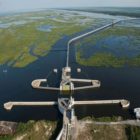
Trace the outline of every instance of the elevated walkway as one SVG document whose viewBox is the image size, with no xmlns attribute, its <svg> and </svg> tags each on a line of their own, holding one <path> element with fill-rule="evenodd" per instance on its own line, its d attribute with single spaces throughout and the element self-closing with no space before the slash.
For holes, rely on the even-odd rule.
<svg viewBox="0 0 140 140">
<path fill-rule="evenodd" d="M 11 110 L 14 106 L 48 106 L 57 105 L 58 103 L 54 101 L 50 102 L 8 102 L 4 104 L 4 108 L 7 110 Z"/>
<path fill-rule="evenodd" d="M 72 39 L 68 42 L 67 49 L 67 54 L 66 67 L 69 67 L 69 56 L 70 44 L 73 43 L 73 42 L 88 36 L 98 32 L 107 28 L 114 26 L 116 24 L 117 24 L 123 20 L 118 20 L 116 21 L 115 21 L 111 23 L 104 26 L 98 28 L 86 33 L 76 37 Z"/>
<path fill-rule="evenodd" d="M 117 100 L 103 100 L 89 101 L 74 101 L 74 105 L 98 105 L 111 104 L 119 104 L 123 107 L 121 108 L 128 108 L 130 106 L 130 102 L 127 100 L 123 99 L 119 99 Z"/>
<path fill-rule="evenodd" d="M 7 110 L 11 110 L 13 107 L 14 106 L 47 106 L 58 105 L 59 110 L 63 115 L 64 111 L 71 109 L 74 105 L 97 105 L 112 104 L 119 104 L 123 107 L 121 108 L 128 108 L 130 106 L 130 102 L 129 101 L 124 99 L 112 100 L 98 100 L 92 101 L 94 100 L 90 101 L 91 100 L 83 101 L 76 101 L 72 98 L 70 98 L 70 100 L 67 98 L 58 98 L 58 101 L 38 102 L 8 102 L 4 104 L 4 108 Z M 134 111 L 139 113 L 140 111 L 139 107 L 138 109 L 134 109 L 136 110 Z"/>
</svg>

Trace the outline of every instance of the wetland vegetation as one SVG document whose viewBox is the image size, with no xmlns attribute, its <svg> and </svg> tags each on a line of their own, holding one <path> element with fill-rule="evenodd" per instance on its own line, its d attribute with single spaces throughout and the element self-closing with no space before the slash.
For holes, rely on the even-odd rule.
<svg viewBox="0 0 140 140">
<path fill-rule="evenodd" d="M 99 33 L 97 33 L 75 44 L 75 47 L 77 47 L 76 58 L 77 62 L 81 64 L 82 65 L 88 66 L 105 67 L 114 67 L 133 66 L 140 66 L 140 39 L 139 32 L 140 34 L 140 29 L 136 27 L 129 27 L 115 26 L 115 27 L 108 29 Z"/>
<path fill-rule="evenodd" d="M 31 13 L 24 13 L 17 15 L 8 16 L 4 16 L 0 17 L 0 22 L 1 20 L 0 27 L 0 64 L 6 64 L 10 66 L 17 67 L 23 67 L 34 61 L 38 58 L 30 53 L 30 49 L 34 46 L 36 46 L 32 50 L 34 54 L 38 56 L 42 56 L 46 55 L 53 45 L 60 39 L 64 36 L 68 36 L 73 34 L 84 30 L 90 26 L 93 20 L 92 19 L 85 22 L 85 24 L 80 24 L 81 20 L 83 21 L 83 18 L 87 18 L 88 17 L 83 17 L 82 19 L 80 15 L 68 14 L 67 12 L 66 16 L 63 12 L 45 11 L 39 12 Z M 53 27 L 48 33 L 48 31 L 44 29 L 38 30 L 38 28 L 43 27 L 47 27 L 51 25 L 52 28 Z M 20 22 L 23 21 L 25 22 Z"/>
</svg>

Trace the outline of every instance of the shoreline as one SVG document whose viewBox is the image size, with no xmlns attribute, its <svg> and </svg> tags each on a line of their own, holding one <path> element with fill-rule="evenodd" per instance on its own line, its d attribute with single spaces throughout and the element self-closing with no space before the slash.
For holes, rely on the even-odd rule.
<svg viewBox="0 0 140 140">
<path fill-rule="evenodd" d="M 50 139 L 48 140 L 54 139 L 56 138 L 62 127 L 62 120 L 54 121 L 41 120 L 37 121 L 31 120 L 26 123 L 16 122 L 0 121 L 0 136 L 0 140 L 9 140 L 13 139 L 15 140 L 21 138 L 21 140 L 28 139 L 35 139 L 39 138 L 42 140 L 45 138 Z M 91 129 L 91 130 L 97 128 L 101 130 L 99 131 L 102 131 L 102 127 L 105 127 L 104 131 L 107 131 L 107 129 L 114 129 L 114 127 L 118 127 L 122 131 L 127 133 L 128 130 L 130 134 L 126 134 L 125 138 L 126 137 L 130 137 L 134 132 L 134 134 L 138 132 L 136 131 L 140 131 L 140 121 L 138 120 L 123 120 L 123 118 L 119 116 L 106 117 L 96 118 L 88 116 L 80 120 L 78 120 L 78 126 L 80 126 L 83 128 L 84 128 L 85 133 Z M 78 128 L 78 139 L 79 137 L 79 136 L 83 135 L 82 132 L 81 128 Z M 3 124 L 3 127 L 6 126 L 5 128 L 10 128 L 5 131 L 2 128 L 2 126 L 1 124 Z M 94 137 L 93 134 L 89 134 L 88 132 L 89 137 Z M 5 132 L 5 134 L 2 134 L 2 130 Z M 102 133 L 104 136 L 104 132 L 99 132 Z"/>
</svg>

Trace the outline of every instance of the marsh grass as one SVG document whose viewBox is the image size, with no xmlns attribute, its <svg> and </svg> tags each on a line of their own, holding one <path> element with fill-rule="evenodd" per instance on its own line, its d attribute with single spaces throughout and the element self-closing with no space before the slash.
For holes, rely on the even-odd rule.
<svg viewBox="0 0 140 140">
<path fill-rule="evenodd" d="M 126 36 L 129 38 L 130 36 L 133 37 L 133 40 L 127 40 L 129 41 L 129 45 L 131 45 L 126 48 L 126 52 L 129 49 L 134 49 L 138 51 L 139 51 L 139 49 L 135 47 L 138 46 L 140 42 L 139 40 L 140 38 L 139 36 L 140 30 L 139 28 L 135 28 L 115 27 L 109 29 L 86 38 L 86 39 L 81 42 L 77 43 L 75 46 L 78 48 L 76 54 L 76 60 L 79 64 L 87 66 L 104 67 L 116 67 L 133 66 L 140 66 L 140 55 L 137 55 L 133 57 L 126 57 L 125 55 L 120 57 L 117 56 L 110 52 L 104 51 L 104 52 L 101 50 L 95 53 L 91 56 L 89 58 L 85 58 L 83 57 L 84 51 L 82 51 L 84 45 L 85 48 L 86 47 L 85 43 L 89 44 L 92 44 L 93 48 L 95 44 L 104 38 L 111 36 L 115 37 L 122 36 Z M 104 50 L 108 48 L 108 46 L 103 42 L 101 49 L 103 48 Z M 121 53 L 122 50 L 124 50 L 120 48 L 117 50 Z M 120 45 L 124 43 L 119 41 Z M 111 46 L 112 48 L 114 47 L 112 46 Z"/>
</svg>

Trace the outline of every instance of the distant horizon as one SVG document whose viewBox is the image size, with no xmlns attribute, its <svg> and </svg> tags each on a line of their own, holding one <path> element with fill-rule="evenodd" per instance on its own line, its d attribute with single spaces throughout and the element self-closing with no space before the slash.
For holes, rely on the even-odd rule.
<svg viewBox="0 0 140 140">
<path fill-rule="evenodd" d="M 63 0 L 38 0 L 26 0 L 22 1 L 18 0 L 0 0 L 0 13 L 8 12 L 13 11 L 13 12 L 15 11 L 30 10 L 43 9 L 66 8 L 78 8 L 95 7 L 134 7 L 139 8 L 140 6 L 140 1 L 138 0 L 115 0 L 117 1 L 111 0 L 93 0 L 95 1 L 89 0 L 69 0 L 71 1 Z"/>
<path fill-rule="evenodd" d="M 9 10 L 5 11 L 0 11 L 0 13 L 3 13 L 1 14 L 12 12 L 12 13 L 17 12 L 25 12 L 36 11 L 45 10 L 49 9 L 47 10 L 52 9 L 61 9 L 59 10 L 63 9 L 61 10 L 65 9 L 69 9 L 82 8 L 140 8 L 140 7 L 136 6 L 138 7 L 134 6 L 136 7 L 132 6 L 134 7 L 127 6 L 129 7 L 125 6 L 127 7 L 121 6 L 90 6 L 82 7 L 84 6 L 79 7 L 75 6 L 76 7 L 72 6 L 74 7 L 56 7 L 42 8 L 35 8 L 21 9 L 16 9 L 12 10 L 12 9 L 8 11 Z"/>
</svg>

